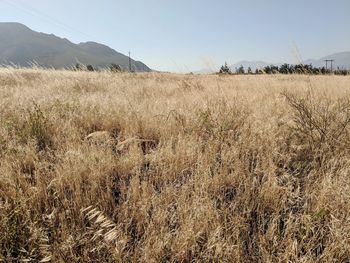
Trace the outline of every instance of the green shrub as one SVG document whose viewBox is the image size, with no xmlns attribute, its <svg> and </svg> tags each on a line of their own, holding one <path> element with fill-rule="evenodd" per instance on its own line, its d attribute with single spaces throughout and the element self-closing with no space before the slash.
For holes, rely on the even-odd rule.
<svg viewBox="0 0 350 263">
<path fill-rule="evenodd" d="M 87 65 L 87 70 L 90 71 L 95 71 L 94 67 L 91 65 Z"/>
<path fill-rule="evenodd" d="M 25 123 L 20 132 L 20 136 L 23 142 L 27 142 L 31 139 L 35 139 L 37 146 L 38 152 L 46 149 L 52 147 L 53 143 L 49 131 L 50 129 L 48 123 L 48 119 L 44 115 L 39 105 L 34 104 L 34 109 L 28 112 L 28 117 Z"/>
<path fill-rule="evenodd" d="M 225 63 L 220 69 L 219 73 L 224 74 L 230 74 L 232 73 L 226 61 Z"/>
<path fill-rule="evenodd" d="M 121 66 L 117 64 L 113 63 L 112 63 L 110 67 L 111 72 L 121 72 L 122 70 Z"/>
</svg>

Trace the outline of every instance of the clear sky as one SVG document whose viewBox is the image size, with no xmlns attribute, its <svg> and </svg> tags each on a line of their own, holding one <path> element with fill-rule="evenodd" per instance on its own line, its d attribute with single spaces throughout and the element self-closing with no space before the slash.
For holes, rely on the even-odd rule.
<svg viewBox="0 0 350 263">
<path fill-rule="evenodd" d="M 241 60 L 262 60 L 268 62 L 296 62 L 296 48 L 303 59 L 316 58 L 342 51 L 350 51 L 350 0 L 296 0 L 290 1 L 278 0 L 131 0 L 0 0 L 0 22 L 21 22 L 36 31 L 48 33 L 67 38 L 75 43 L 93 41 L 105 44 L 124 54 L 130 50 L 133 58 L 144 62 L 153 69 L 184 72 L 191 70 L 195 71 L 212 65 L 219 66 L 226 61 L 231 64 Z"/>
</svg>

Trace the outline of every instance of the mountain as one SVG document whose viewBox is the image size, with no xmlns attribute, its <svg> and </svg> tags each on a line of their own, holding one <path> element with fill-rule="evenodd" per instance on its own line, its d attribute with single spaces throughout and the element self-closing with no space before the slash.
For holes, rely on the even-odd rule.
<svg viewBox="0 0 350 263">
<path fill-rule="evenodd" d="M 64 38 L 60 38 L 52 34 L 48 34 L 36 32 L 21 24 L 17 23 L 0 23 L 0 64 L 6 65 L 13 64 L 24 67 L 30 66 L 34 63 L 44 67 L 63 68 L 71 67 L 77 63 L 90 64 L 96 67 L 104 68 L 109 66 L 113 63 L 118 64 L 123 68 L 127 69 L 129 66 L 129 58 L 107 46 L 94 42 L 90 42 L 75 44 Z M 139 61 L 131 60 L 133 70 L 138 71 L 151 71 L 151 69 L 143 63 Z"/>
<path fill-rule="evenodd" d="M 350 69 L 350 52 L 338 52 L 340 53 L 335 53 L 321 58 L 319 59 L 309 59 L 304 61 L 303 63 L 306 64 L 311 64 L 315 67 L 321 67 L 325 66 L 325 60 L 333 59 L 334 60 L 333 65 L 333 69 L 335 69 L 339 67 L 341 69 Z M 257 68 L 258 69 L 264 68 L 265 66 L 272 65 L 280 66 L 284 63 L 270 63 L 262 61 L 248 61 L 244 60 L 236 63 L 228 67 L 230 67 L 230 68 L 233 72 L 241 66 L 243 66 L 245 70 L 247 70 L 249 66 L 254 72 Z M 204 68 L 199 71 L 194 72 L 200 74 L 205 74 L 212 73 L 216 71 L 216 73 L 219 69 L 214 70 L 205 68 Z M 330 63 L 328 63 L 328 67 L 330 68 Z"/>
<path fill-rule="evenodd" d="M 346 69 L 350 69 L 350 52 L 338 52 L 340 53 L 335 53 L 321 58 L 319 59 L 309 59 L 304 61 L 303 63 L 306 64 L 311 64 L 315 67 L 321 67 L 325 66 L 325 59 L 329 60 L 330 59 L 334 60 L 333 65 L 333 69 L 336 69 L 337 67 Z M 230 66 L 230 68 L 234 71 L 242 65 L 245 69 L 245 70 L 249 67 L 251 67 L 253 71 L 257 68 L 264 68 L 265 66 L 272 65 L 280 66 L 284 63 L 269 63 L 262 61 L 240 61 Z M 329 68 L 330 67 L 330 63 L 328 63 Z"/>
<path fill-rule="evenodd" d="M 229 66 L 229 67 L 233 73 L 234 72 L 241 66 L 243 66 L 246 71 L 248 67 L 251 67 L 252 71 L 256 71 L 254 70 L 263 68 L 268 65 L 272 65 L 263 61 L 247 61 L 243 60 L 245 61 L 240 61 L 234 64 Z M 209 68 L 201 68 L 203 69 L 193 72 L 196 74 L 211 74 L 217 72 L 218 72 L 219 69 Z"/>
<path fill-rule="evenodd" d="M 333 69 L 339 68 L 350 69 L 350 52 L 338 52 L 340 53 L 335 53 L 321 58 L 319 59 L 311 59 L 304 61 L 304 64 L 311 64 L 315 67 L 321 67 L 325 66 L 325 60 L 334 60 L 333 65 Z M 330 67 L 330 63 L 328 63 L 328 67 Z"/>
</svg>

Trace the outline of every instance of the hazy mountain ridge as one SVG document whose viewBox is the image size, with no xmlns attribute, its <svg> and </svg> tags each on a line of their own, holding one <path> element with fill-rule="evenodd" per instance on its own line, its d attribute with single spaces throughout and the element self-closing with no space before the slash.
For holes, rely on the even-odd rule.
<svg viewBox="0 0 350 263">
<path fill-rule="evenodd" d="M 304 61 L 304 64 L 311 64 L 315 67 L 321 67 L 325 66 L 325 59 L 330 60 L 330 59 L 334 60 L 333 64 L 333 68 L 335 69 L 339 67 L 339 68 L 350 69 L 350 52 L 345 52 L 347 51 L 343 52 L 340 52 L 329 55 L 321 58 L 317 60 L 318 59 L 309 59 Z M 329 68 L 330 67 L 330 63 L 328 63 Z"/>
<path fill-rule="evenodd" d="M 245 61 L 240 61 L 230 66 L 231 70 L 235 71 L 235 69 L 240 68 L 238 67 L 243 66 L 247 70 L 249 66 L 254 72 L 257 69 L 261 69 L 271 64 L 263 61 L 249 61 L 243 60 Z"/>
<path fill-rule="evenodd" d="M 325 59 L 334 59 L 333 65 L 333 69 L 337 69 L 338 67 L 341 69 L 350 69 L 350 52 L 344 51 L 346 52 L 340 52 L 336 53 L 323 57 L 319 59 L 309 59 L 304 61 L 303 64 L 311 64 L 315 67 L 325 67 Z M 269 65 L 273 65 L 280 66 L 285 63 L 271 63 L 263 61 L 251 61 L 243 60 L 236 63 L 229 66 L 229 67 L 233 72 L 241 66 L 243 66 L 246 71 L 250 67 L 254 71 L 257 69 L 262 69 Z M 215 70 L 204 68 L 194 73 L 201 74 L 205 74 L 217 72 L 219 68 Z M 330 63 L 328 63 L 328 67 L 330 68 Z"/>
<path fill-rule="evenodd" d="M 32 30 L 24 25 L 17 23 L 0 23 L 0 64 L 14 64 L 20 66 L 26 67 L 36 63 L 44 67 L 65 68 L 73 66 L 78 62 L 85 64 L 90 64 L 96 67 L 107 67 L 113 63 L 121 65 L 124 68 L 128 68 L 129 62 L 129 58 L 122 54 L 105 45 L 94 42 L 89 42 L 74 44 L 67 39 L 58 37 L 52 34 L 40 33 Z M 133 70 L 140 71 L 151 71 L 151 69 L 143 63 L 139 61 L 131 60 Z"/>
<path fill-rule="evenodd" d="M 262 61 L 249 61 L 243 60 L 234 64 L 229 66 L 229 67 L 233 72 L 241 66 L 243 66 L 245 70 L 247 70 L 249 66 L 254 72 L 257 69 L 261 69 L 265 67 L 266 66 L 271 65 L 271 63 L 269 63 Z M 200 70 L 195 72 L 197 74 L 207 74 L 214 73 L 218 71 L 218 69 L 210 69 L 204 68 Z"/>
<path fill-rule="evenodd" d="M 328 59 L 332 59 L 334 60 L 333 65 L 333 69 L 339 68 L 344 69 L 350 69 L 350 52 L 339 52 L 321 58 L 319 59 L 310 59 L 303 61 L 303 64 L 311 64 L 315 67 L 321 67 L 325 66 L 325 60 Z M 279 66 L 285 63 L 270 63 L 262 61 L 240 61 L 230 66 L 231 69 L 234 70 L 242 65 L 246 70 L 249 66 L 253 71 L 256 69 L 260 69 L 266 67 L 264 66 L 273 65 Z M 330 63 L 328 63 L 328 67 L 330 67 Z"/>
</svg>

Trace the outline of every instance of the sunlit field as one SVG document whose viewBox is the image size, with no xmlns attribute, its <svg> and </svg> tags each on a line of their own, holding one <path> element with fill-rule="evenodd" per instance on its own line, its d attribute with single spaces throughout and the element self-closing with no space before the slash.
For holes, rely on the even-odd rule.
<svg viewBox="0 0 350 263">
<path fill-rule="evenodd" d="M 0 261 L 7 262 L 350 262 L 350 77 L 337 76 L 275 75 L 182 75 L 159 73 L 136 73 L 83 72 L 4 68 L 0 70 Z"/>
</svg>

